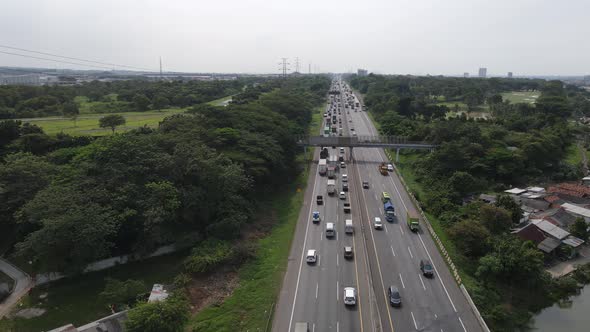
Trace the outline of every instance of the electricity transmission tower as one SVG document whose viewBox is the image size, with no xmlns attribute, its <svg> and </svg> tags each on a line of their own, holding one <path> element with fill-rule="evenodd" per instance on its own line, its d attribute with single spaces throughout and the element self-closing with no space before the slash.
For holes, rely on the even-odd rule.
<svg viewBox="0 0 590 332">
<path fill-rule="evenodd" d="M 282 74 L 283 78 L 286 78 L 287 76 L 287 72 L 289 69 L 288 67 L 289 63 L 287 62 L 288 58 L 280 58 L 283 60 L 278 64 L 281 65 L 281 69 L 280 67 L 279 70 L 282 70 Z"/>
<path fill-rule="evenodd" d="M 295 59 L 295 72 L 298 73 L 299 73 L 299 68 L 300 70 L 299 63 L 299 59 L 297 56 Z"/>
</svg>

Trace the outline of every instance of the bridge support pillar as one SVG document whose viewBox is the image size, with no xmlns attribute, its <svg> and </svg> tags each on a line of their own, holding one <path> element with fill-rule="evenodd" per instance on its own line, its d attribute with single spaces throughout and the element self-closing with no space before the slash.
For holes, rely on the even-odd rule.
<svg viewBox="0 0 590 332">
<path fill-rule="evenodd" d="M 400 149 L 398 149 L 400 148 L 396 149 L 396 163 L 399 162 L 399 155 Z"/>
</svg>

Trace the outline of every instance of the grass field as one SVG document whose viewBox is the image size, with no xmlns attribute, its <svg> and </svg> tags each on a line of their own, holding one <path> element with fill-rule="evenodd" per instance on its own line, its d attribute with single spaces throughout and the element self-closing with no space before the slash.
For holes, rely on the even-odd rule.
<svg viewBox="0 0 590 332">
<path fill-rule="evenodd" d="M 134 279 L 143 281 L 146 286 L 146 292 L 150 291 L 153 283 L 171 283 L 176 275 L 181 271 L 182 262 L 187 253 L 184 252 L 153 258 L 140 262 L 117 266 L 107 270 L 87 274 L 74 278 L 63 279 L 46 285 L 34 288 L 31 294 L 23 298 L 21 308 L 35 307 L 47 310 L 43 315 L 30 319 L 15 318 L 10 320 L 4 319 L 0 321 L 0 331 L 31 332 L 45 331 L 71 323 L 78 326 L 88 323 L 110 314 L 109 306 L 97 295 L 104 290 L 105 278 L 109 277 L 121 280 Z M 47 294 L 46 299 L 42 300 L 38 297 L 42 294 Z"/>
<path fill-rule="evenodd" d="M 233 96 L 227 96 L 211 101 L 207 102 L 206 104 L 214 106 L 224 106 L 230 101 L 231 101 Z"/>
<path fill-rule="evenodd" d="M 127 121 L 125 125 L 117 128 L 116 132 L 122 132 L 141 127 L 145 125 L 154 128 L 166 117 L 175 114 L 184 112 L 184 109 L 164 109 L 160 111 L 134 112 L 99 114 L 81 114 L 75 122 L 70 119 L 61 117 L 49 117 L 29 119 L 22 119 L 22 121 L 34 124 L 40 126 L 48 135 L 56 134 L 61 132 L 76 136 L 77 135 L 84 135 L 99 136 L 112 134 L 109 128 L 105 129 L 99 127 L 99 119 L 106 115 L 113 114 L 119 114 L 124 116 Z"/>
<path fill-rule="evenodd" d="M 239 270 L 239 286 L 220 306 L 211 306 L 206 308 L 191 319 L 189 326 L 194 331 L 216 332 L 233 331 L 266 331 L 267 324 L 271 324 L 272 316 L 272 309 L 281 288 L 282 281 L 296 224 L 303 199 L 308 174 L 307 170 L 302 172 L 296 181 L 284 188 L 283 193 L 276 196 L 265 202 L 261 202 L 259 206 L 268 206 L 268 215 L 274 215 L 277 223 L 269 235 L 259 241 L 259 248 L 256 258 L 242 266 Z"/>
<path fill-rule="evenodd" d="M 535 103 L 536 99 L 540 96 L 540 92 L 536 91 L 512 91 L 514 92 L 503 93 L 501 94 L 503 99 L 503 100 L 507 100 L 511 102 L 512 103 Z"/>
</svg>

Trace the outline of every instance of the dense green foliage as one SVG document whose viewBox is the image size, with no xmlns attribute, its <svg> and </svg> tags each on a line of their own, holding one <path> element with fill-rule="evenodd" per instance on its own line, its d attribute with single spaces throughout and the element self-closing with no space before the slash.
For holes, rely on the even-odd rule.
<svg viewBox="0 0 590 332">
<path fill-rule="evenodd" d="M 268 81 L 265 95 L 259 92 L 258 97 L 242 104 L 219 107 L 201 105 L 193 107 L 189 112 L 166 118 L 155 131 L 147 128 L 82 142 L 56 138 L 54 143 L 32 151 L 18 142 L 28 135 L 31 127 L 9 120 L 0 123 L 0 141 L 4 157 L 0 175 L 2 222 L 3 229 L 16 231 L 16 254 L 34 261 L 34 267 L 41 270 L 78 271 L 93 260 L 123 253 L 147 253 L 159 246 L 170 243 L 192 244 L 207 237 L 229 240 L 239 237 L 243 226 L 251 221 L 256 195 L 292 178 L 298 171 L 294 162 L 297 151 L 295 137 L 304 133 L 311 119 L 311 110 L 326 93 L 330 82 L 326 77 L 307 77 L 280 81 Z M 27 182 L 27 190 L 19 190 L 22 178 L 15 175 L 22 174 Z M 36 135 L 47 138 L 38 128 L 33 128 Z"/>
<path fill-rule="evenodd" d="M 102 301 L 115 305 L 133 305 L 139 293 L 147 293 L 148 287 L 140 280 L 136 280 L 130 279 L 123 281 L 111 278 L 107 278 L 105 288 L 99 295 Z"/>
<path fill-rule="evenodd" d="M 102 128 L 109 128 L 113 131 L 111 132 L 114 133 L 116 128 L 117 127 L 125 124 L 126 120 L 125 119 L 122 115 L 115 114 L 111 114 L 103 117 L 99 119 L 99 126 Z"/>
<path fill-rule="evenodd" d="M 157 110 L 167 107 L 178 107 L 183 108 L 202 103 L 240 92 L 244 85 L 255 83 L 261 79 L 250 78 L 244 79 L 221 81 L 184 81 L 158 82 L 142 80 L 126 80 L 110 82 L 103 82 L 95 81 L 73 86 L 44 86 L 40 87 L 26 86 L 0 86 L 0 119 L 54 116 L 63 116 L 73 118 L 80 112 L 80 99 L 75 97 L 83 97 L 84 102 L 88 104 L 89 111 L 93 113 L 100 113 Z"/>
<path fill-rule="evenodd" d="M 129 310 L 128 315 L 128 319 L 125 324 L 126 331 L 133 332 L 180 332 L 184 330 L 184 326 L 188 320 L 189 316 L 189 304 L 186 298 L 181 295 L 173 295 L 164 301 L 149 303 L 143 303 Z"/>
<path fill-rule="evenodd" d="M 534 180 L 559 180 L 578 177 L 580 173 L 563 162 L 566 148 L 572 143 L 573 133 L 567 118 L 583 109 L 588 102 L 588 93 L 573 87 L 564 87 L 562 82 L 519 79 L 469 79 L 434 77 L 393 77 L 369 75 L 368 77 L 351 77 L 351 85 L 365 94 L 364 103 L 379 123 L 381 134 L 406 137 L 412 140 L 432 142 L 440 146 L 433 152 L 423 154 L 408 166 L 422 190 L 417 196 L 425 210 L 439 220 L 452 241 L 461 271 L 469 276 L 467 286 L 490 327 L 493 331 L 511 331 L 527 326 L 532 313 L 550 304 L 564 294 L 570 294 L 560 282 L 552 280 L 544 270 L 542 253 L 529 243 L 524 242 L 510 234 L 510 230 L 522 217 L 520 206 L 509 196 L 499 195 L 495 206 L 478 202 L 466 203 L 465 199 L 483 192 L 496 192 L 514 185 L 524 185 Z M 535 104 L 513 104 L 502 101 L 501 93 L 513 90 L 540 90 L 541 94 Z M 455 114 L 440 100 L 467 104 L 469 109 L 488 113 L 485 119 L 471 119 L 465 114 Z M 534 292 L 545 288 L 548 292 Z"/>
</svg>

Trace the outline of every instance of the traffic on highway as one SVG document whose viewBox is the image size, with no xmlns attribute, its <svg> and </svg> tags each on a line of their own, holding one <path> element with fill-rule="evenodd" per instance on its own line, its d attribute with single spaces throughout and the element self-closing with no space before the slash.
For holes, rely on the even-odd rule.
<svg viewBox="0 0 590 332">
<path fill-rule="evenodd" d="M 327 146 L 315 150 L 313 166 L 293 243 L 286 273 L 273 322 L 273 331 L 482 331 L 475 316 L 428 233 L 423 230 L 415 207 L 383 150 L 378 148 L 350 148 Z M 331 87 L 320 136 L 378 136 L 377 131 L 363 109 L 362 101 L 341 78 L 335 78 Z"/>
</svg>

